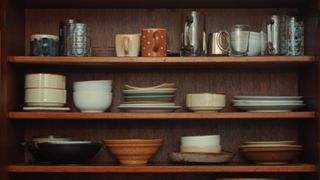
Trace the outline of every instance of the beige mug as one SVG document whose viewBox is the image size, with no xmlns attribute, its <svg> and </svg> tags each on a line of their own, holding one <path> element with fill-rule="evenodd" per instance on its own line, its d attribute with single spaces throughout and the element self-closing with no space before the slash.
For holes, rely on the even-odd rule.
<svg viewBox="0 0 320 180">
<path fill-rule="evenodd" d="M 141 35 L 139 34 L 117 34 L 115 39 L 116 47 L 116 56 L 121 57 L 135 57 L 139 56 L 140 46 L 140 41 Z"/>
</svg>

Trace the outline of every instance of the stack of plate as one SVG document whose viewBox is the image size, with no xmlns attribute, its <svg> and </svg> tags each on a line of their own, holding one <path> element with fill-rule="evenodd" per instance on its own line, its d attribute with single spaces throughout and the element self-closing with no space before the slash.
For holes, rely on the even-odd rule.
<svg viewBox="0 0 320 180">
<path fill-rule="evenodd" d="M 250 112 L 288 112 L 302 107 L 305 106 L 302 96 L 234 96 L 233 103 L 236 108 Z"/>
<path fill-rule="evenodd" d="M 175 84 L 171 83 L 164 83 L 159 85 L 151 87 L 138 87 L 127 85 L 124 86 L 123 94 L 126 101 L 118 106 L 119 109 L 129 112 L 172 112 L 182 107 L 176 105 L 172 101 L 175 95 L 176 89 Z"/>
<path fill-rule="evenodd" d="M 259 164 L 266 164 L 271 165 L 286 164 L 295 160 L 302 149 L 302 146 L 297 144 L 295 141 L 250 141 L 244 143 L 240 146 L 240 150 L 249 161 Z"/>
</svg>

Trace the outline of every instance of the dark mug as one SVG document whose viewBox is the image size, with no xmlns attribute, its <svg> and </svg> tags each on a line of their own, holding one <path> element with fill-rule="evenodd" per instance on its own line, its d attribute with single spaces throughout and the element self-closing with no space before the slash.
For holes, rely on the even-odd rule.
<svg viewBox="0 0 320 180">
<path fill-rule="evenodd" d="M 54 35 L 40 34 L 35 34 L 31 36 L 30 47 L 30 54 L 33 56 L 58 56 L 59 52 L 59 37 Z"/>
</svg>

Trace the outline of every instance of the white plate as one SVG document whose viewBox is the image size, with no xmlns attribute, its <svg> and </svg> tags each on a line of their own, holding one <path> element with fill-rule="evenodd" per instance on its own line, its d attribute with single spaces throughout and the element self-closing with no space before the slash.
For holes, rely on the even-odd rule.
<svg viewBox="0 0 320 180">
<path fill-rule="evenodd" d="M 249 145 L 241 145 L 240 148 L 251 148 L 266 147 L 282 147 L 297 148 L 302 148 L 302 146 L 301 145 L 285 144 L 251 144 Z"/>
<path fill-rule="evenodd" d="M 288 101 L 280 100 L 233 100 L 231 101 L 235 103 L 236 104 L 246 104 L 250 105 L 263 104 L 270 104 L 268 105 L 272 104 L 276 105 L 277 104 L 285 104 L 290 105 L 299 104 L 303 104 L 304 101 L 302 100 L 294 100 L 290 101 L 286 100 Z"/>
<path fill-rule="evenodd" d="M 70 108 L 68 107 L 30 107 L 26 106 L 22 108 L 24 109 L 22 110 L 27 111 L 64 111 L 62 112 L 66 111 L 70 111 Z"/>
<path fill-rule="evenodd" d="M 234 156 L 234 154 L 230 152 L 214 153 L 187 153 L 177 152 L 173 152 L 169 154 L 169 158 L 174 162 L 181 163 L 196 163 L 205 164 L 226 163 L 231 161 Z"/>
<path fill-rule="evenodd" d="M 172 100 L 175 95 L 152 95 L 146 96 L 143 95 L 139 96 L 124 96 L 124 98 L 128 101 L 156 101 L 167 102 Z"/>
<path fill-rule="evenodd" d="M 190 110 L 196 112 L 216 112 L 221 110 L 225 107 L 186 107 Z"/>
<path fill-rule="evenodd" d="M 153 95 L 162 94 L 160 95 L 170 94 L 174 94 L 176 90 L 176 88 L 162 88 L 160 89 L 156 89 L 140 90 L 122 90 L 123 94 L 128 95 L 146 95 L 148 94 Z"/>
<path fill-rule="evenodd" d="M 306 105 L 304 104 L 300 105 L 234 105 L 234 107 L 250 112 L 289 112 L 295 109 L 301 108 L 302 107 Z"/>
<path fill-rule="evenodd" d="M 302 103 L 234 103 L 234 106 L 279 106 L 294 105 L 305 105 Z"/>
<path fill-rule="evenodd" d="M 303 96 L 235 96 L 232 98 L 236 99 L 247 100 L 298 100 L 303 98 Z"/>
<path fill-rule="evenodd" d="M 135 104 L 131 104 L 123 103 L 125 104 L 120 104 L 119 108 L 120 107 L 134 107 L 149 106 L 160 106 L 158 107 L 166 106 L 164 107 L 171 106 L 175 106 L 175 103 L 145 103 Z"/>
<path fill-rule="evenodd" d="M 180 106 L 140 106 L 140 107 L 138 106 L 134 107 L 122 106 L 118 106 L 118 108 L 123 110 L 127 112 L 172 112 L 180 108 L 182 107 Z"/>
<path fill-rule="evenodd" d="M 294 141 L 246 141 L 248 142 L 244 142 L 243 144 L 248 144 L 246 145 L 255 144 L 295 144 L 298 142 Z"/>
</svg>

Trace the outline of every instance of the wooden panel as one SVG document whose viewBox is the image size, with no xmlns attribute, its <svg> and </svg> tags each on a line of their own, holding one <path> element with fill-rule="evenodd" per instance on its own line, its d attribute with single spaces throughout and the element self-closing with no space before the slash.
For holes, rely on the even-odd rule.
<svg viewBox="0 0 320 180">
<path fill-rule="evenodd" d="M 97 180 L 104 180 L 108 179 L 115 180 L 128 180 L 126 179 L 135 180 L 169 180 L 214 180 L 217 178 L 273 178 L 277 180 L 306 180 L 306 177 L 311 173 L 304 173 L 300 174 L 294 173 L 200 173 L 202 174 L 196 173 L 160 173 L 162 174 L 156 173 L 135 173 L 137 174 L 129 173 L 114 173 L 116 174 L 108 173 L 83 173 L 79 174 L 75 173 L 27 173 L 23 174 L 19 173 L 14 173 L 16 174 L 11 174 L 13 180 L 35 180 L 35 179 L 39 180 L 43 179 L 50 180 L 71 180 L 69 179 L 84 180 L 92 179 Z"/>
<path fill-rule="evenodd" d="M 152 2 L 145 0 L 135 0 L 133 4 L 132 1 L 124 0 L 111 0 L 107 1 L 99 0 L 90 0 L 92 1 L 84 0 L 70 0 L 64 1 L 60 0 L 50 1 L 46 3 L 40 0 L 25 0 L 23 1 L 15 0 L 22 5 L 20 6 L 33 7 L 40 7 L 45 8 L 60 7 L 75 8 L 73 7 L 88 8 L 99 8 L 104 7 L 108 8 L 112 7 L 125 8 L 179 8 L 206 8 L 229 7 L 246 7 L 244 8 L 253 7 L 299 7 L 305 5 L 305 1 L 299 0 L 277 0 L 279 1 L 271 0 L 273 1 L 263 0 L 258 1 L 252 0 L 247 0 L 239 2 L 240 1 L 232 0 L 219 1 L 217 0 L 183 0 L 185 1 L 177 0 L 153 0 Z"/>
<path fill-rule="evenodd" d="M 239 172 L 243 173 L 254 172 L 272 172 L 277 173 L 282 172 L 295 172 L 293 173 L 302 172 L 306 173 L 309 172 L 317 172 L 317 167 L 313 165 L 304 164 L 302 165 L 283 165 L 279 166 L 247 165 L 220 165 L 210 166 L 206 165 L 196 166 L 195 165 L 189 166 L 170 166 L 160 165 L 156 166 L 152 165 L 148 166 L 93 166 L 37 166 L 28 165 L 26 166 L 20 165 L 11 165 L 7 168 L 9 172 L 22 173 L 79 173 L 234 173 Z"/>
<path fill-rule="evenodd" d="M 155 57 L 151 58 L 147 57 L 136 57 L 132 58 L 118 57 L 50 57 L 28 56 L 11 56 L 8 61 L 13 64 L 32 65 L 52 65 L 68 67 L 93 67 L 97 68 L 108 67 L 131 68 L 144 68 L 148 67 L 159 68 L 193 68 L 200 67 L 224 68 L 256 67 L 264 68 L 269 67 L 284 67 L 288 68 L 296 66 L 311 65 L 316 63 L 314 56 L 272 56 L 240 57 L 192 57 Z"/>
<path fill-rule="evenodd" d="M 234 119 L 245 120 L 251 119 L 252 120 L 267 119 L 271 120 L 272 119 L 276 120 L 283 119 L 310 119 L 315 120 L 316 114 L 313 112 L 296 112 L 274 113 L 261 113 L 239 112 L 221 112 L 217 113 L 215 112 L 211 113 L 206 112 L 198 113 L 187 112 L 173 113 L 128 113 L 124 112 L 105 113 L 89 113 L 67 112 L 9 112 L 9 118 L 14 119 L 41 119 L 39 120 L 46 119 L 67 120 L 71 119 L 76 120 L 86 120 L 90 119 L 103 120 L 126 120 L 130 119 L 135 120 L 146 120 L 150 121 L 155 120 L 209 120 L 230 119 Z"/>
<path fill-rule="evenodd" d="M 116 34 L 121 33 L 139 33 L 142 28 L 148 28 L 153 27 L 166 28 L 168 31 L 168 48 L 174 51 L 179 51 L 180 47 L 181 33 L 181 13 L 187 10 L 184 9 L 26 9 L 26 22 L 25 26 L 26 30 L 25 35 L 25 43 L 26 47 L 25 55 L 29 55 L 29 40 L 31 35 L 36 33 L 55 34 L 57 35 L 59 30 L 59 21 L 68 18 L 75 18 L 87 23 L 90 28 L 90 33 L 94 56 L 114 56 L 114 39 Z M 293 14 L 297 14 L 297 9 L 199 9 L 207 15 L 206 22 L 206 27 L 207 33 L 214 32 L 225 29 L 229 30 L 231 26 L 235 24 L 246 24 L 250 25 L 253 31 L 260 31 L 264 20 L 271 14 L 285 14 L 283 13 Z M 19 55 L 23 54 L 15 54 Z"/>
</svg>

